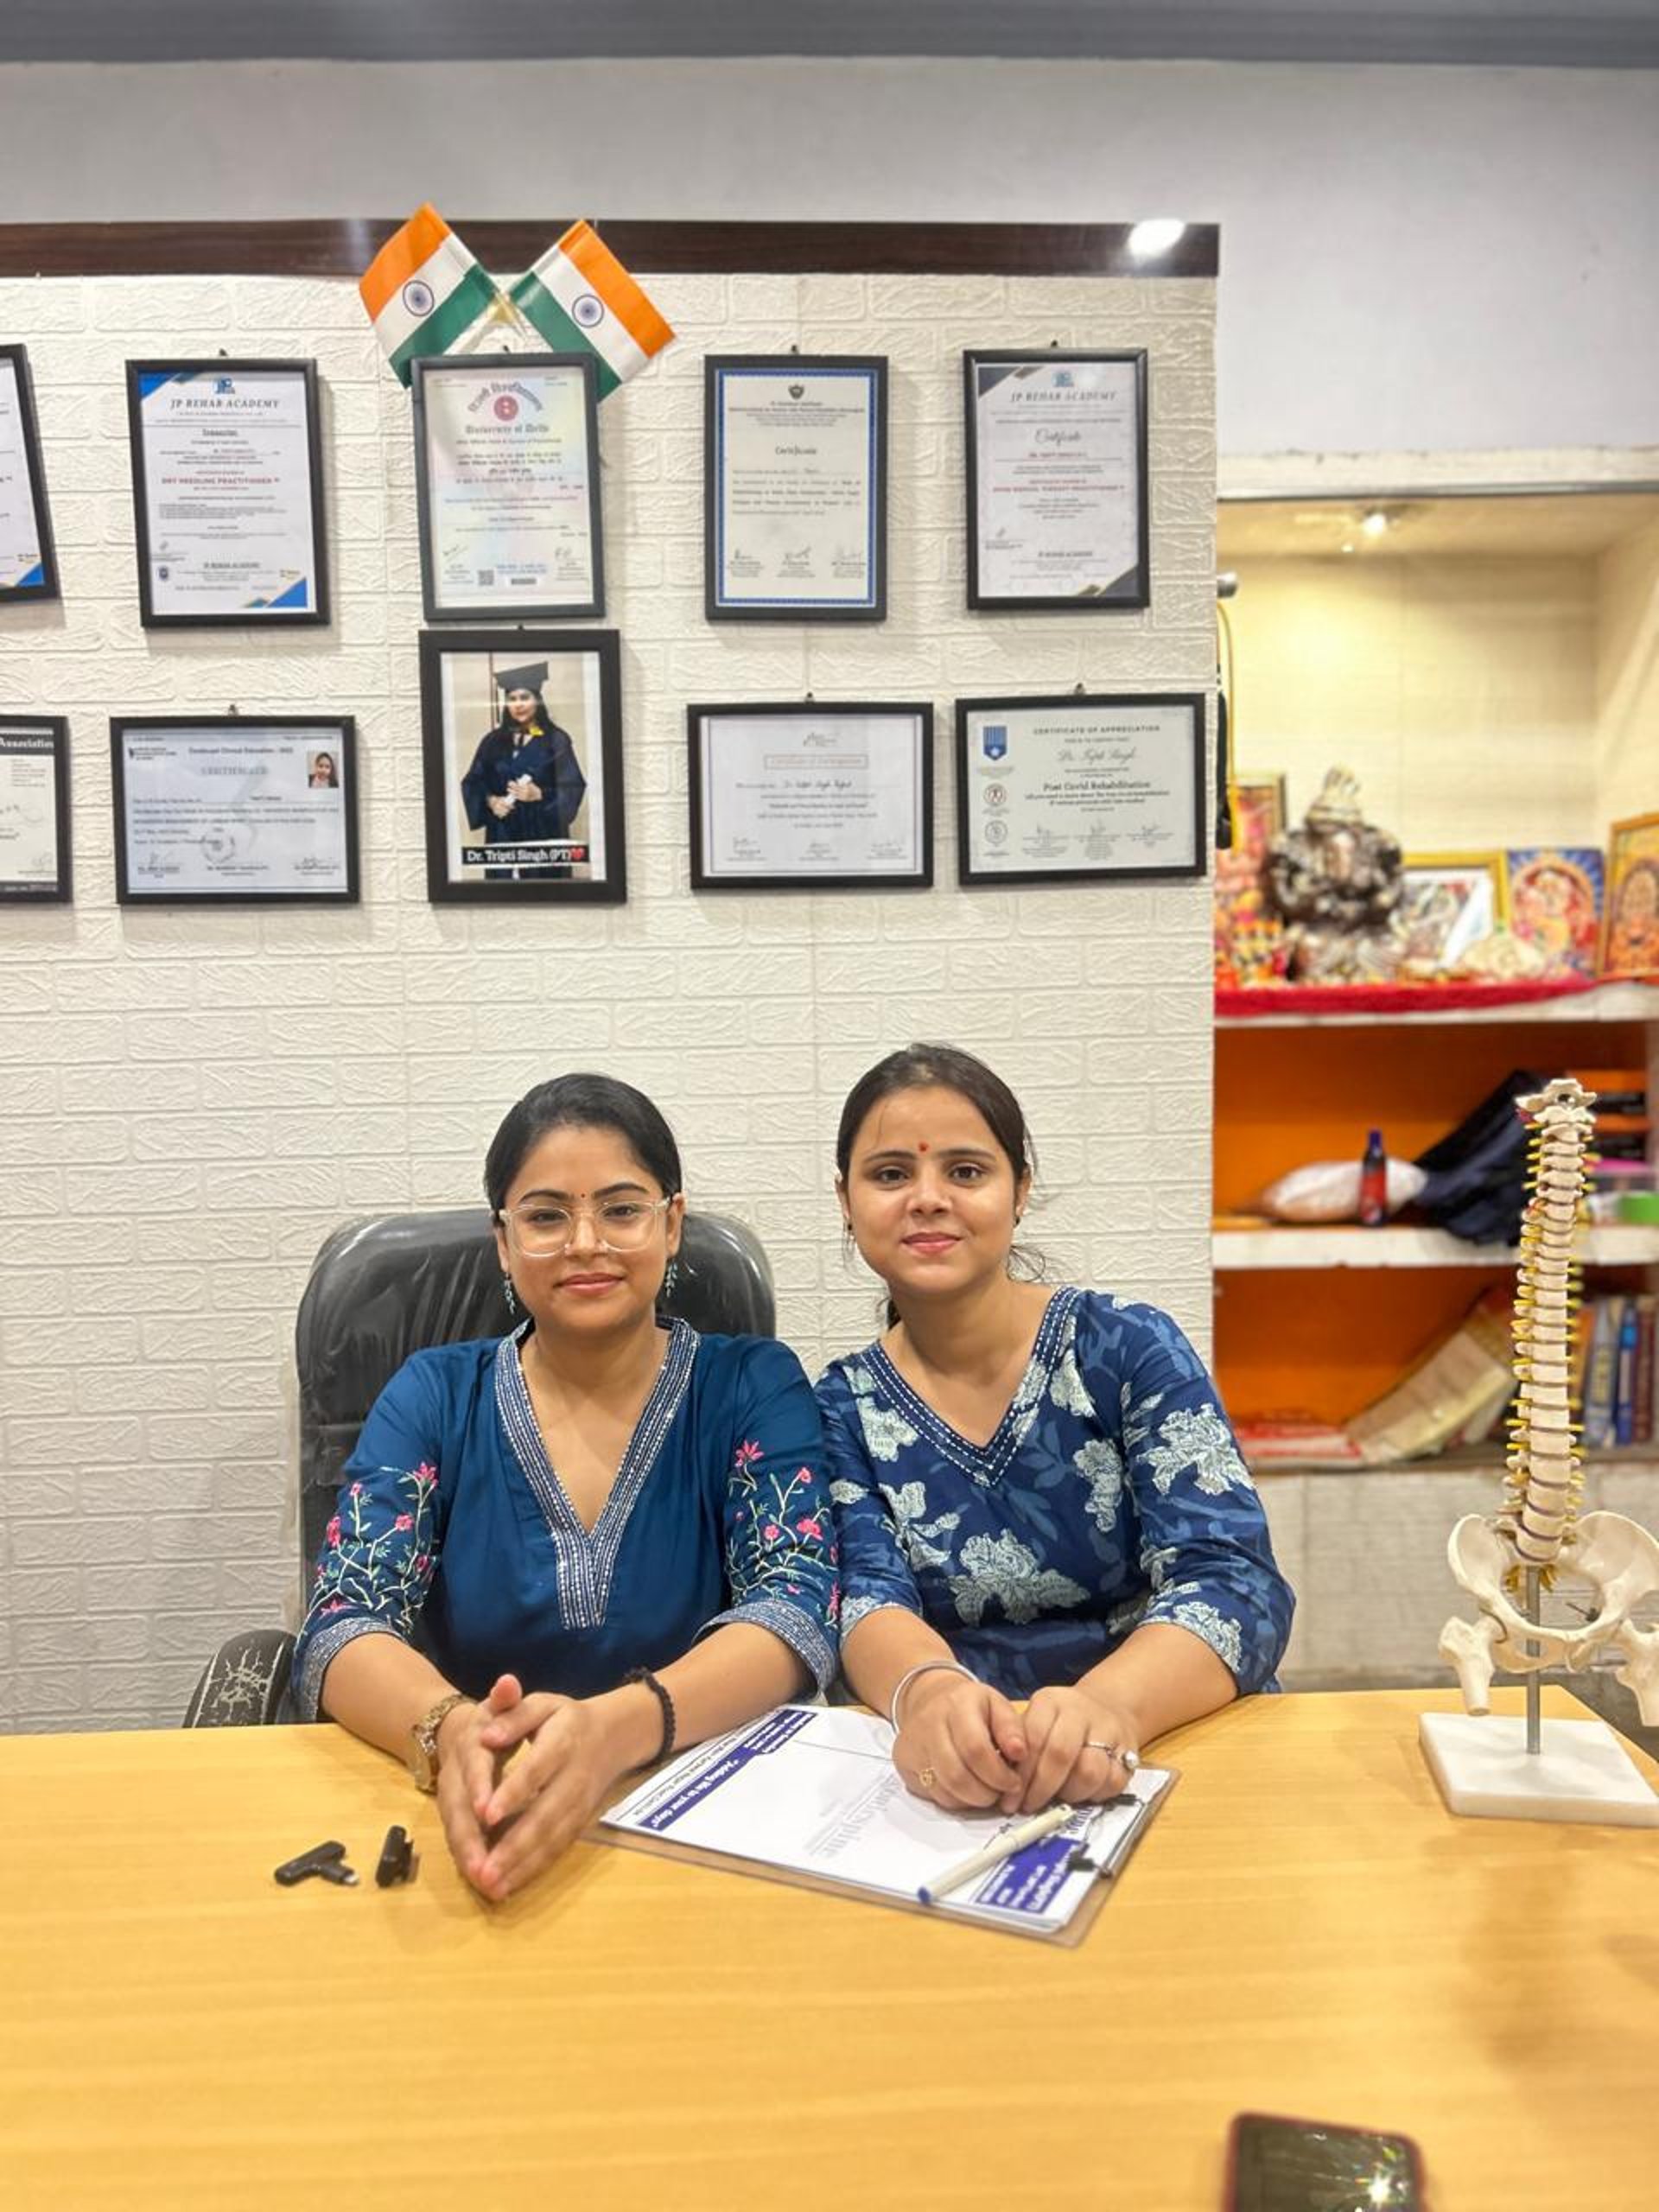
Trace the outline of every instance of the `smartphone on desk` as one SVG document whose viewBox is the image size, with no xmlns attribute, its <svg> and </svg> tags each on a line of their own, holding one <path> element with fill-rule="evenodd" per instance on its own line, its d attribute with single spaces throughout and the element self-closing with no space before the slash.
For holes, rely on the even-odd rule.
<svg viewBox="0 0 1659 2212">
<path fill-rule="evenodd" d="M 1414 2142 L 1402 2135 L 1257 2113 L 1236 2115 L 1230 2128 L 1224 2212 L 1427 2212 L 1421 2158 Z"/>
</svg>

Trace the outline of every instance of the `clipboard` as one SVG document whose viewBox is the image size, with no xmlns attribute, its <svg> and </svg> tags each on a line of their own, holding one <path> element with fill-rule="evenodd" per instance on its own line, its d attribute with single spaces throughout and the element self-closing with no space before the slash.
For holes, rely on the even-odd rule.
<svg viewBox="0 0 1659 2212">
<path fill-rule="evenodd" d="M 584 1831 L 582 1840 L 916 1914 L 962 1926 L 1073 1948 L 1081 1943 L 1180 1777 L 1177 1770 L 1159 1766 L 1140 1770 L 1154 1785 L 1147 1793 L 1136 1787 L 1142 1810 L 1119 1836 L 1064 1924 L 1052 1926 L 1000 1913 L 995 1918 L 951 1901 L 925 1905 L 911 1889 L 875 1886 L 868 1880 L 815 1870 L 776 1857 L 723 1848 L 652 1830 L 606 1825 L 618 1808 L 635 1801 L 652 1803 L 700 1789 L 700 1777 L 717 1775 L 703 1796 L 719 1786 L 718 1770 L 754 1752 L 752 1740 L 771 1728 L 797 1729 L 829 1708 L 787 1705 L 683 1756 L 616 1795 L 600 1818 Z M 984 1821 L 962 1815 L 962 1833 L 950 1859 L 966 1857 L 987 1836 Z M 892 1770 L 883 1742 L 880 1764 L 884 1781 Z M 954 1818 L 925 1808 L 929 1823 Z M 1076 1871 L 1074 1858 L 1067 1858 L 1068 1874 Z M 1096 1808 L 1078 1808 L 1080 1817 Z"/>
</svg>

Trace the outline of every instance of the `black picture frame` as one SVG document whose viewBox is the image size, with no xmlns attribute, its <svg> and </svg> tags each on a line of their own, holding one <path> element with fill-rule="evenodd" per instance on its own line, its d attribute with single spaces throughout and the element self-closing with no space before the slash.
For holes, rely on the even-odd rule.
<svg viewBox="0 0 1659 2212">
<path fill-rule="evenodd" d="M 0 582 L 0 604 L 39 603 L 60 600 L 61 591 L 29 362 L 24 344 L 0 344 L 0 364 L 10 364 L 16 397 L 17 417 L 39 557 L 37 567 L 10 584 Z"/>
<path fill-rule="evenodd" d="M 1013 349 L 970 348 L 963 355 L 966 510 L 967 606 L 979 613 L 1090 614 L 1129 612 L 1147 608 L 1151 602 L 1148 451 L 1148 373 L 1147 349 L 1069 349 L 1027 347 Z M 1124 365 L 1131 370 L 1136 418 L 1133 441 L 1137 474 L 1135 565 L 1096 592 L 1058 594 L 988 592 L 982 577 L 980 499 L 982 466 L 979 450 L 980 400 L 982 369 L 1016 377 L 1046 372 L 1063 374 L 1077 365 Z"/>
<path fill-rule="evenodd" d="M 927 889 L 933 882 L 934 717 L 931 702 L 798 701 L 691 705 L 687 710 L 689 819 L 691 888 L 715 892 Z M 871 716 L 912 725 L 914 752 L 910 795 L 917 862 L 915 868 L 814 871 L 810 861 L 798 856 L 791 865 L 746 873 L 716 867 L 710 855 L 709 835 L 712 797 L 708 757 L 715 723 L 760 720 L 802 721 L 811 737 L 822 733 L 826 745 L 832 743 L 830 725 Z"/>
<path fill-rule="evenodd" d="M 803 354 L 708 355 L 704 364 L 704 613 L 709 623 L 879 623 L 887 620 L 888 603 L 888 469 L 889 365 L 886 356 Z M 870 391 L 870 429 L 864 456 L 869 473 L 868 518 L 865 550 L 870 589 L 864 601 L 837 602 L 803 596 L 734 601 L 727 596 L 723 583 L 726 557 L 721 490 L 727 441 L 724 418 L 727 381 L 748 376 L 777 378 L 787 395 L 808 376 L 867 379 Z"/>
<path fill-rule="evenodd" d="M 412 401 L 423 601 L 426 621 L 491 624 L 524 620 L 594 620 L 606 613 L 596 364 L 591 353 L 547 353 L 422 357 L 412 362 Z M 504 379 L 551 370 L 572 377 L 582 385 L 586 442 L 588 524 L 593 592 L 581 601 L 520 600 L 502 602 L 447 601 L 440 590 L 433 555 L 429 387 L 435 381 L 478 376 Z"/>
<path fill-rule="evenodd" d="M 360 897 L 357 746 L 354 718 L 331 713 L 304 715 L 112 716 L 110 729 L 117 899 L 119 905 L 139 907 L 200 905 L 260 906 L 348 906 Z M 236 772 L 209 759 L 196 765 L 207 791 L 193 803 L 204 826 L 177 823 L 188 795 L 176 792 L 166 800 L 175 817 L 152 831 L 168 855 L 164 875 L 161 858 L 136 858 L 132 804 L 137 798 L 131 742 L 212 736 L 221 747 L 252 749 L 275 736 L 289 760 L 261 763 L 260 772 L 276 772 L 276 787 L 253 794 L 230 788 Z M 305 791 L 339 790 L 340 834 L 336 888 L 318 888 L 324 871 L 302 853 L 289 883 L 274 887 L 258 888 L 260 868 L 281 868 L 270 859 L 271 843 L 287 832 L 299 837 L 304 817 L 275 812 Z M 321 766 L 326 757 L 332 774 L 325 779 Z"/>
<path fill-rule="evenodd" d="M 0 836 L 0 901 L 23 906 L 71 903 L 73 896 L 72 813 L 70 802 L 68 725 L 66 718 L 0 713 L 0 799 L 9 806 L 21 804 L 10 761 L 36 758 L 49 761 L 52 786 L 49 808 L 54 827 L 54 874 L 48 880 L 6 873 L 14 864 L 10 835 Z"/>
<path fill-rule="evenodd" d="M 255 629 L 275 631 L 327 626 L 333 618 L 322 468 L 320 385 L 315 361 L 307 359 L 162 358 L 126 362 L 126 387 L 141 625 L 146 629 Z M 304 606 L 284 607 L 279 601 L 214 611 L 169 611 L 156 605 L 155 583 L 170 580 L 152 555 L 149 509 L 150 470 L 147 455 L 143 409 L 146 399 L 168 382 L 211 378 L 216 383 L 268 376 L 299 379 L 305 398 L 310 572 Z"/>
<path fill-rule="evenodd" d="M 620 904 L 627 899 L 619 637 L 615 630 L 514 629 L 424 631 L 419 639 L 428 897 L 438 904 Z M 502 734 L 506 709 L 503 676 L 541 667 L 540 692 L 554 735 L 568 741 L 563 749 L 550 742 L 515 779 Z M 537 807 L 537 836 L 529 841 L 487 834 L 490 821 L 512 819 L 486 810 L 497 796 Z M 582 783 L 574 810 L 562 823 L 543 780 L 535 800 L 512 790 L 513 785 L 548 766 L 569 793 L 569 763 Z M 490 861 L 490 852 L 520 857 Z M 562 712 L 580 726 L 567 728 Z"/>
<path fill-rule="evenodd" d="M 1204 692 L 1071 693 L 958 699 L 956 702 L 955 751 L 958 880 L 965 888 L 1106 880 L 1176 880 L 1202 879 L 1207 869 L 1205 733 L 1206 701 Z M 1012 842 L 1018 810 L 1012 772 L 997 770 L 1013 747 L 1006 728 L 1001 753 L 992 748 L 989 729 L 982 732 L 981 760 L 970 757 L 976 716 L 1039 717 L 1049 725 L 1122 710 L 1127 716 L 1147 709 L 1161 713 L 1173 709 L 1180 721 L 1174 738 L 1181 749 L 1180 770 L 1191 786 L 1184 804 L 1173 799 L 1167 810 L 1179 857 L 1158 861 L 1109 855 L 1070 864 L 1020 868 L 977 864 L 975 856 L 975 798 L 988 798 L 993 785 L 1001 785 L 1007 841 Z M 1154 823 L 1122 832 L 1126 840 L 1149 853 L 1156 833 Z M 1154 761 L 1171 740 L 1163 734 L 1145 736 L 1142 747 Z M 1098 764 L 1071 763 L 1079 778 L 1097 779 L 1103 770 Z M 1091 734 L 1096 742 L 1131 742 L 1139 734 L 1126 730 L 1108 738 L 1097 730 Z M 1046 771 L 1043 801 L 1050 808 L 1056 801 L 1052 766 Z M 1027 735 L 1041 745 L 1044 738 L 1035 729 Z"/>
</svg>

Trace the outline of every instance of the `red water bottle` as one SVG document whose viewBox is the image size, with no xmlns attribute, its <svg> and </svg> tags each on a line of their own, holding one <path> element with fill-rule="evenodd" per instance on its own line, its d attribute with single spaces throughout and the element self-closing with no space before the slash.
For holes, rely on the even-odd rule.
<svg viewBox="0 0 1659 2212">
<path fill-rule="evenodd" d="M 1387 1158 L 1379 1129 L 1370 1129 L 1360 1166 L 1358 1218 L 1363 1226 L 1383 1225 L 1388 1217 Z"/>
</svg>

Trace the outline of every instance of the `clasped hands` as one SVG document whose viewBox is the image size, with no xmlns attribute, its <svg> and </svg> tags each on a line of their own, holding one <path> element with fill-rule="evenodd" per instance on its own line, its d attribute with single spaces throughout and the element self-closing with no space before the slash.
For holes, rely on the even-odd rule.
<svg viewBox="0 0 1659 2212">
<path fill-rule="evenodd" d="M 910 1791 L 946 1809 L 1035 1813 L 1055 1802 L 1094 1803 L 1114 1797 L 1125 1788 L 1129 1776 L 1119 1753 L 1140 1749 L 1139 1729 L 1131 1713 L 1077 1688 L 1044 1688 L 1034 1694 L 1021 1713 L 992 1686 L 942 1669 L 918 1677 L 906 1689 L 892 1756 Z"/>
<path fill-rule="evenodd" d="M 450 1853 L 461 1873 L 484 1896 L 498 1903 L 525 1886 L 572 1843 L 632 1759 L 600 1702 L 543 1693 L 525 1694 L 517 1676 L 503 1675 L 482 1702 L 459 1705 L 445 1718 L 439 1732 L 438 1806 Z"/>
</svg>

